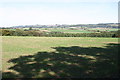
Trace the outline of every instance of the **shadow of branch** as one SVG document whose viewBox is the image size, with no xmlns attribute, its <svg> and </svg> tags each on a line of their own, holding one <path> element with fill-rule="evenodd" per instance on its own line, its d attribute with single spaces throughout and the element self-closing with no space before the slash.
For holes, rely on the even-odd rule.
<svg viewBox="0 0 120 80">
<path fill-rule="evenodd" d="M 57 51 L 53 52 L 39 52 L 33 55 L 23 56 L 21 56 L 17 58 L 12 59 L 7 62 L 12 63 L 14 63 L 14 66 L 13 66 L 8 69 L 18 72 L 20 74 L 14 74 L 11 72 L 6 72 L 8 73 L 3 72 L 3 76 L 4 78 L 8 78 L 12 77 L 13 78 L 17 77 L 26 78 L 59 78 L 64 77 L 69 78 L 67 77 L 76 78 L 95 78 L 114 77 L 118 77 L 118 49 L 120 45 L 120 44 L 109 44 L 105 47 L 107 48 L 93 47 L 86 47 L 88 48 L 76 46 L 66 47 L 55 47 L 53 48 Z"/>
</svg>

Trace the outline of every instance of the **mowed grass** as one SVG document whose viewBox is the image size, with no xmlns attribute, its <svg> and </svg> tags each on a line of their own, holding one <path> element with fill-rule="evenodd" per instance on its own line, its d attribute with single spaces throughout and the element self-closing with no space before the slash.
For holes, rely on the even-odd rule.
<svg viewBox="0 0 120 80">
<path fill-rule="evenodd" d="M 118 38 L 100 38 L 82 37 L 24 37 L 6 36 L 2 36 L 2 56 L 3 54 L 2 61 L 2 67 L 3 77 L 16 77 L 16 74 L 19 74 L 18 78 L 19 77 L 68 77 L 66 76 L 75 77 L 81 76 L 88 77 L 101 77 L 96 72 L 92 74 L 92 72 L 90 73 L 88 67 L 87 68 L 89 62 L 85 59 L 89 58 L 92 59 L 88 61 L 96 61 L 96 59 L 95 54 L 100 53 L 103 55 L 104 54 L 113 53 L 115 52 L 110 51 L 110 53 L 106 47 L 109 44 L 118 44 Z M 111 69 L 108 75 L 108 76 L 114 74 L 115 71 L 111 71 Z M 101 68 L 98 71 L 101 76 L 102 74 L 103 76 Z M 31 63 L 34 63 L 32 64 L 28 64 L 26 61 L 26 60 Z M 31 61 L 31 60 L 33 57 L 35 61 Z M 88 74 L 87 71 L 85 74 L 85 70 L 88 70 Z M 51 65 L 49 67 L 45 66 L 47 65 Z M 102 64 L 105 65 L 104 63 L 100 63 L 102 66 Z M 55 56 L 56 53 L 59 56 Z M 108 73 L 104 73 L 105 76 Z M 69 72 L 70 70 L 73 71 L 73 72 Z M 62 61 L 64 64 L 64 65 L 61 63 Z M 70 69 L 70 67 L 71 63 L 72 65 Z M 74 55 L 75 56 L 70 56 L 70 55 Z M 32 72 L 31 74 L 31 70 L 33 70 Z M 75 70 L 76 72 L 75 74 L 74 72 Z M 77 61 L 77 62 L 75 61 L 76 59 Z M 94 56 L 93 54 L 94 52 Z M 76 55 L 77 53 L 77 57 Z M 44 60 L 45 58 L 45 62 Z M 50 58 L 50 62 L 49 60 Z M 38 64 L 39 62 L 39 66 Z M 26 67 L 27 65 L 27 69 Z M 82 68 L 82 72 L 81 70 Z M 26 72 L 27 70 L 27 74 Z M 80 73 L 81 71 L 81 75 Z M 13 74 L 14 72 L 14 76 Z"/>
</svg>

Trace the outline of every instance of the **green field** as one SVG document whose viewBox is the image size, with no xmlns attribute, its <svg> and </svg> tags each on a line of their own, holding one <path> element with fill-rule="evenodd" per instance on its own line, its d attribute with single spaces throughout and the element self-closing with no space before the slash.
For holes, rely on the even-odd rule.
<svg viewBox="0 0 120 80">
<path fill-rule="evenodd" d="M 2 67 L 3 77 L 6 78 L 13 77 L 11 78 L 18 77 L 42 78 L 47 77 L 84 77 L 82 78 L 89 77 L 93 77 L 97 78 L 102 77 L 114 77 L 118 76 L 116 75 L 118 70 L 117 63 L 118 45 L 118 38 L 100 38 L 80 37 L 24 37 L 6 36 L 2 36 L 2 56 L 3 54 L 2 61 Z"/>
<path fill-rule="evenodd" d="M 89 28 L 85 30 L 78 28 L 74 28 L 76 29 L 71 30 L 71 28 L 34 28 L 32 29 L 41 30 L 46 30 L 52 32 L 50 31 L 54 32 L 58 32 L 71 33 L 94 33 L 94 31 L 92 30 L 99 31 L 97 30 L 102 31 L 118 31 L 118 29 L 116 28 Z M 30 28 L 23 28 L 23 30 L 26 29 L 28 30 Z"/>
<path fill-rule="evenodd" d="M 94 31 L 81 30 L 80 29 L 74 30 L 70 30 L 70 28 L 39 28 L 41 29 L 37 28 L 33 28 L 33 29 L 40 30 L 46 30 L 52 32 L 58 32 L 71 33 L 92 33 Z M 30 29 L 28 28 L 23 28 L 23 30 L 26 29 Z"/>
</svg>

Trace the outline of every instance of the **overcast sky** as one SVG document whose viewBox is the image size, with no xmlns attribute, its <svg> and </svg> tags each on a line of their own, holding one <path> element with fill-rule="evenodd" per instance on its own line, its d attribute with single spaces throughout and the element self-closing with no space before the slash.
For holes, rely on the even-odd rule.
<svg viewBox="0 0 120 80">
<path fill-rule="evenodd" d="M 0 27 L 4 27 L 22 25 L 28 25 L 45 24 L 88 24 L 105 23 L 117 23 L 118 21 L 118 1 L 120 0 L 1 0 L 0 3 Z"/>
</svg>

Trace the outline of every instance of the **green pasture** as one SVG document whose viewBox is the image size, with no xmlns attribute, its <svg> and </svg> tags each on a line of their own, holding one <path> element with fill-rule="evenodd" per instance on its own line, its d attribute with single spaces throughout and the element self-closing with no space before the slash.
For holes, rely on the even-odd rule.
<svg viewBox="0 0 120 80">
<path fill-rule="evenodd" d="M 81 37 L 28 37 L 2 36 L 2 67 L 3 77 L 6 78 L 12 78 L 17 77 L 21 78 L 24 77 L 33 78 L 37 78 L 56 77 L 79 77 L 83 78 L 90 77 L 88 78 L 93 77 L 97 78 L 102 77 L 117 77 L 117 72 L 118 70 L 117 63 L 118 43 L 118 38 L 101 38 Z"/>
<path fill-rule="evenodd" d="M 37 28 L 32 28 L 35 29 L 42 30 L 46 30 L 54 32 L 58 32 L 71 33 L 91 33 L 93 31 L 81 30 L 71 30 L 68 28 L 39 28 L 41 29 Z M 30 29 L 28 28 L 22 28 L 25 29 Z"/>
<path fill-rule="evenodd" d="M 94 33 L 92 30 L 107 31 L 118 31 L 118 29 L 110 28 L 90 28 L 87 30 L 77 29 L 77 27 L 75 31 L 75 29 L 71 30 L 70 28 L 33 28 L 31 29 L 42 30 L 46 30 L 54 32 L 58 32 L 71 33 Z M 30 29 L 28 28 L 23 28 L 23 30 L 26 29 Z"/>
</svg>

